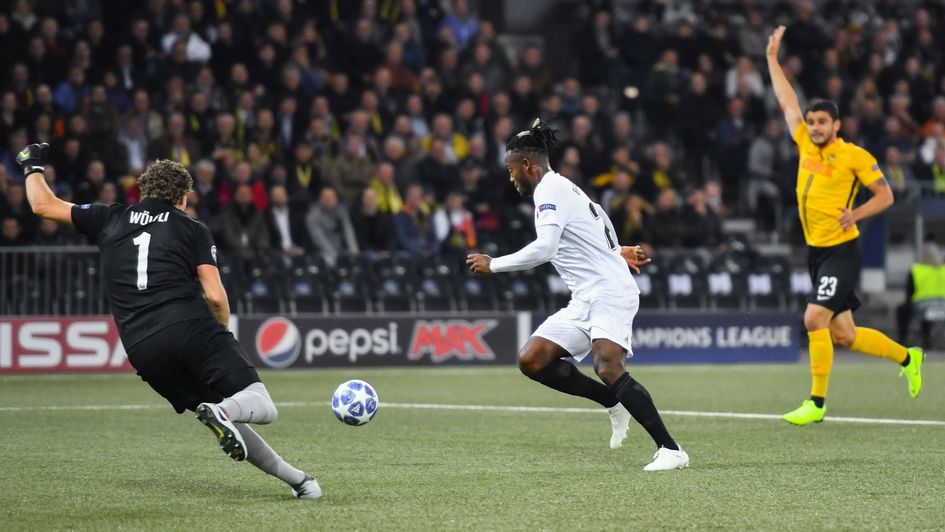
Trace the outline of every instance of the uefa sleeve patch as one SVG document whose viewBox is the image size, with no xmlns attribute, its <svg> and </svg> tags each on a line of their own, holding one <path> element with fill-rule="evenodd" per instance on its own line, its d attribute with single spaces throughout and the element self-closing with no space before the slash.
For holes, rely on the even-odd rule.
<svg viewBox="0 0 945 532">
<path fill-rule="evenodd" d="M 556 206 L 555 204 L 545 203 L 538 206 L 538 212 L 540 213 L 547 210 L 556 211 Z"/>
<path fill-rule="evenodd" d="M 873 164 L 871 168 L 872 171 L 879 171 L 880 169 L 879 165 L 877 164 Z"/>
</svg>

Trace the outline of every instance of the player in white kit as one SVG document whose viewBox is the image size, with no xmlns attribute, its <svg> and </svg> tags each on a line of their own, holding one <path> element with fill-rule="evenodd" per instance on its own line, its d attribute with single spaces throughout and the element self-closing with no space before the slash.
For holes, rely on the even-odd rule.
<svg viewBox="0 0 945 532">
<path fill-rule="evenodd" d="M 520 194 L 534 198 L 537 239 L 516 253 L 494 258 L 481 254 L 468 255 L 467 264 L 475 273 L 486 274 L 529 269 L 550 261 L 573 292 L 569 305 L 548 318 L 535 332 L 519 353 L 519 368 L 526 376 L 561 392 L 591 399 L 609 410 L 612 423 L 611 448 L 619 448 L 625 438 L 631 416 L 646 429 L 658 447 L 654 460 L 643 469 L 648 471 L 667 470 L 686 467 L 690 458 L 668 433 L 647 390 L 625 371 L 624 359 L 632 353 L 630 339 L 633 319 L 639 308 L 639 290 L 627 265 L 635 269 L 649 261 L 639 247 L 621 247 L 617 243 L 613 226 L 606 213 L 577 186 L 550 168 L 548 152 L 556 143 L 555 132 L 537 119 L 530 129 L 519 133 L 508 142 L 505 160 L 512 182 Z M 567 358 L 582 360 L 590 351 L 594 370 L 604 384 L 583 374 Z"/>
</svg>

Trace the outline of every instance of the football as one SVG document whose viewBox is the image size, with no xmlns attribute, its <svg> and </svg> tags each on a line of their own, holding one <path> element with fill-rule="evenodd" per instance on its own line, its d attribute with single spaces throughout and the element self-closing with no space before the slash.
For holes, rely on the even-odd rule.
<svg viewBox="0 0 945 532">
<path fill-rule="evenodd" d="M 333 395 L 331 403 L 332 410 L 337 418 L 348 425 L 359 426 L 366 424 L 375 416 L 378 406 L 378 396 L 373 387 L 364 381 L 353 379 L 345 382 L 338 386 Z"/>
</svg>

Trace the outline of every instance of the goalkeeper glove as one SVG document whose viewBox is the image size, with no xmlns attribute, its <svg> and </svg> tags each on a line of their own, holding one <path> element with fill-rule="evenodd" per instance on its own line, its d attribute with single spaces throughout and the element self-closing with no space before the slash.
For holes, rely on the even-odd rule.
<svg viewBox="0 0 945 532">
<path fill-rule="evenodd" d="M 43 173 L 46 162 L 49 155 L 50 147 L 48 143 L 30 144 L 16 155 L 16 162 L 22 167 L 24 177 L 36 172 Z"/>
</svg>

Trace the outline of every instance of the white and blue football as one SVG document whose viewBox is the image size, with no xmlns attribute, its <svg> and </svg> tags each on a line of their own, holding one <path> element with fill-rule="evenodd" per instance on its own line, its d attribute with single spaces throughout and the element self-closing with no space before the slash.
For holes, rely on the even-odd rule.
<svg viewBox="0 0 945 532">
<path fill-rule="evenodd" d="M 331 402 L 332 410 L 337 418 L 348 425 L 359 426 L 366 424 L 376 415 L 379 403 L 378 395 L 372 386 L 362 380 L 353 379 L 345 382 L 338 386 L 333 395 Z"/>
</svg>

